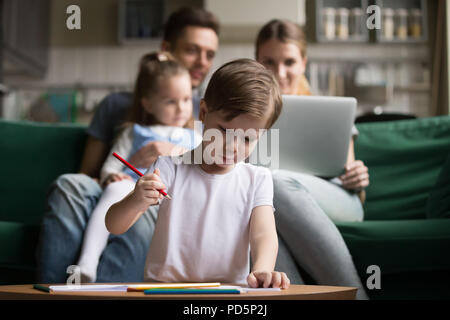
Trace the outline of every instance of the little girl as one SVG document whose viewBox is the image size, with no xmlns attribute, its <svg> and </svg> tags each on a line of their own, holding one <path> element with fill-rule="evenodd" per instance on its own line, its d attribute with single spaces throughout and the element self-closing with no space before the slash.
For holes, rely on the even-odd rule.
<svg viewBox="0 0 450 320">
<path fill-rule="evenodd" d="M 134 189 L 137 175 L 129 169 L 124 167 L 112 154 L 114 152 L 128 159 L 143 146 L 152 141 L 166 141 L 178 146 L 172 149 L 171 155 L 178 155 L 194 148 L 201 140 L 201 136 L 188 127 L 193 128 L 192 103 L 192 92 L 190 78 L 187 70 L 180 65 L 167 53 L 152 53 L 144 56 L 141 60 L 139 73 L 135 85 L 133 104 L 129 114 L 127 123 L 115 142 L 110 153 L 103 166 L 100 175 L 100 183 L 105 189 L 89 220 L 83 241 L 81 254 L 77 264 L 81 270 L 82 282 L 96 282 L 97 268 L 101 254 L 106 246 L 109 235 L 104 222 L 106 213 L 110 206 L 123 198 Z M 144 174 L 147 168 L 138 168 Z"/>
</svg>

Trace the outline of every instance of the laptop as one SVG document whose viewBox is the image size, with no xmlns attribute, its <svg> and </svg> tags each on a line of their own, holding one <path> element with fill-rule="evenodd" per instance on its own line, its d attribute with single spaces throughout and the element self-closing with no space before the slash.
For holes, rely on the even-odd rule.
<svg viewBox="0 0 450 320">
<path fill-rule="evenodd" d="M 280 169 L 310 174 L 326 178 L 336 177 L 344 173 L 344 169 L 347 159 L 349 146 L 356 112 L 357 99 L 349 97 L 296 96 L 283 95 L 283 109 L 272 129 L 278 129 L 278 138 L 273 140 L 273 130 L 265 134 L 270 150 L 270 157 L 273 162 L 269 165 L 273 169 Z M 267 163 L 261 163 L 258 155 L 258 164 L 267 166 Z M 274 166 L 274 158 L 278 163 Z M 278 160 L 275 153 L 278 152 Z M 276 140 L 278 139 L 278 150 Z"/>
</svg>

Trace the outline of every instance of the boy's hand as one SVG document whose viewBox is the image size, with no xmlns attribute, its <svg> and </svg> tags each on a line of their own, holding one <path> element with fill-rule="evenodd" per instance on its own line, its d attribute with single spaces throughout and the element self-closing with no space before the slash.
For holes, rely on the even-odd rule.
<svg viewBox="0 0 450 320">
<path fill-rule="evenodd" d="M 138 180 L 134 189 L 133 196 L 136 202 L 141 203 L 145 209 L 152 205 L 158 204 L 160 199 L 165 198 L 158 190 L 166 188 L 159 177 L 160 173 L 159 169 L 155 169 L 153 173 L 147 173 Z"/>
<path fill-rule="evenodd" d="M 252 271 L 247 278 L 247 281 L 250 287 L 255 288 L 259 287 L 268 288 L 270 287 L 275 288 L 289 289 L 290 281 L 287 276 L 284 272 L 279 272 L 275 271 L 271 272 L 267 271 Z"/>
<path fill-rule="evenodd" d="M 104 182 L 104 187 L 105 187 L 111 183 L 127 179 L 129 180 L 133 180 L 132 179 L 129 175 L 122 173 L 115 173 L 108 175 Z"/>
</svg>

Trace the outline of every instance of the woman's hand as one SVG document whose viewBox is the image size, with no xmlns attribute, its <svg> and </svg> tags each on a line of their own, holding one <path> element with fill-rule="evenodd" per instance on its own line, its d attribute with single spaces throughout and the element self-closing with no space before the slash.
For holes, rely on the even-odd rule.
<svg viewBox="0 0 450 320">
<path fill-rule="evenodd" d="M 350 162 L 345 166 L 345 173 L 339 177 L 342 182 L 342 185 L 345 189 L 357 191 L 361 191 L 369 185 L 369 176 L 368 169 L 361 160 Z"/>
<path fill-rule="evenodd" d="M 247 281 L 250 287 L 255 288 L 261 287 L 266 288 L 273 287 L 271 288 L 276 288 L 289 289 L 290 281 L 287 276 L 284 272 L 271 271 L 261 271 L 255 271 L 251 272 L 247 278 Z"/>
<path fill-rule="evenodd" d="M 116 173 L 108 175 L 104 182 L 103 186 L 105 187 L 109 185 L 110 183 L 119 181 L 127 179 L 128 180 L 133 180 L 129 175 L 122 173 Z"/>
</svg>

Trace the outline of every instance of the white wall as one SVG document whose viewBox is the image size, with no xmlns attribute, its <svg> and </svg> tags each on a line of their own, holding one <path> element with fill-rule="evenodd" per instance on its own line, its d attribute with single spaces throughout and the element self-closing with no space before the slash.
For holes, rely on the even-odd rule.
<svg viewBox="0 0 450 320">
<path fill-rule="evenodd" d="M 205 6 L 206 10 L 213 12 L 224 26 L 231 26 L 235 25 L 242 26 L 261 26 L 273 18 L 288 19 L 301 25 L 305 25 L 305 0 L 284 0 L 280 1 L 266 0 L 205 0 Z"/>
<path fill-rule="evenodd" d="M 156 41 L 145 45 L 141 45 L 70 48 L 66 47 L 51 47 L 49 54 L 49 67 L 45 78 L 41 80 L 32 80 L 19 77 L 8 77 L 8 85 L 22 88 L 17 95 L 11 95 L 5 103 L 5 113 L 9 119 L 15 119 L 25 112 L 25 108 L 31 104 L 34 100 L 49 89 L 67 87 L 75 89 L 78 84 L 89 89 L 85 93 L 83 104 L 86 109 L 90 110 L 105 96 L 112 90 L 132 89 L 137 71 L 137 65 L 142 55 L 159 49 L 160 42 Z M 210 73 L 204 83 L 206 84 L 213 72 L 224 63 L 237 58 L 253 58 L 254 51 L 253 43 L 245 44 L 227 44 L 221 45 Z"/>
</svg>

